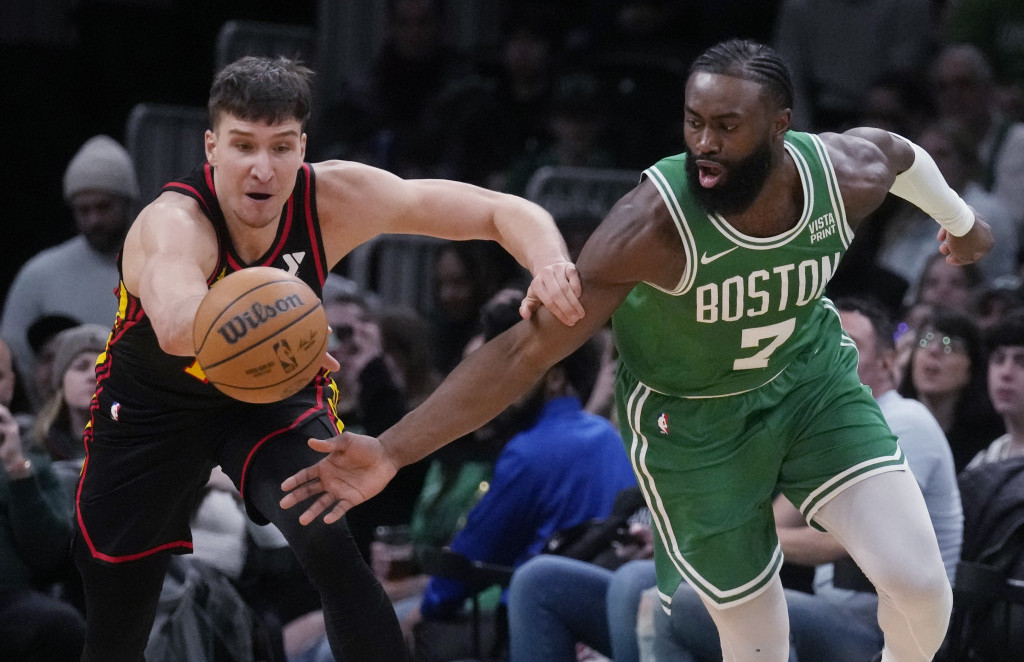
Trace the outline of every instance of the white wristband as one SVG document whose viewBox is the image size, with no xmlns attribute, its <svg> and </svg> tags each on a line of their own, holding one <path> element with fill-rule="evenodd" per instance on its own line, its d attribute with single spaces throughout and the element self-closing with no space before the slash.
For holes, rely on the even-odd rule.
<svg viewBox="0 0 1024 662">
<path fill-rule="evenodd" d="M 897 176 L 890 192 L 912 203 L 927 213 L 951 234 L 958 237 L 966 234 L 973 227 L 975 220 L 974 213 L 962 198 L 947 184 L 933 159 L 923 148 L 904 138 L 900 137 L 912 147 L 915 153 L 915 159 L 911 167 Z"/>
</svg>

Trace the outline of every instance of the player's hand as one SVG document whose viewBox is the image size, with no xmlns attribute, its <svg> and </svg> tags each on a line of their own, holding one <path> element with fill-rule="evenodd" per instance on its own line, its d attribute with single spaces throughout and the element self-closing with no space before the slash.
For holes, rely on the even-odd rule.
<svg viewBox="0 0 1024 662">
<path fill-rule="evenodd" d="M 520 306 L 520 314 L 523 319 L 529 319 L 542 304 L 565 325 L 572 326 L 581 319 L 585 313 L 579 298 L 582 292 L 582 285 L 575 265 L 571 262 L 558 262 L 545 267 L 534 277 Z"/>
<path fill-rule="evenodd" d="M 957 237 L 947 232 L 944 228 L 940 229 L 937 237 L 940 242 L 939 250 L 945 256 L 948 263 L 956 265 L 963 265 L 975 262 L 987 253 L 993 245 L 993 238 L 990 226 L 975 213 L 975 222 L 970 231 L 961 237 Z"/>
<path fill-rule="evenodd" d="M 324 513 L 324 523 L 330 524 L 337 521 L 350 509 L 380 492 L 397 473 L 397 467 L 376 438 L 342 431 L 338 436 L 325 440 L 311 439 L 307 442 L 312 449 L 328 454 L 317 463 L 294 474 L 282 483 L 282 490 L 288 492 L 280 502 L 282 508 L 287 509 L 311 497 L 319 495 L 300 516 L 300 524 L 307 525 Z"/>
</svg>

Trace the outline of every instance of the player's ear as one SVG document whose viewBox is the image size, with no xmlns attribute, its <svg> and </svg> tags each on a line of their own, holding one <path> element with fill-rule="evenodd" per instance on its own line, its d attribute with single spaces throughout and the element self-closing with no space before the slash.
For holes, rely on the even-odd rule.
<svg viewBox="0 0 1024 662">
<path fill-rule="evenodd" d="M 213 130 L 209 129 L 205 131 L 204 140 L 204 148 L 207 161 L 214 166 L 216 142 L 217 143 L 216 135 Z"/>
<path fill-rule="evenodd" d="M 777 112 L 776 116 L 773 122 L 773 136 L 781 138 L 790 128 L 792 114 L 792 110 L 789 108 L 785 108 Z"/>
</svg>

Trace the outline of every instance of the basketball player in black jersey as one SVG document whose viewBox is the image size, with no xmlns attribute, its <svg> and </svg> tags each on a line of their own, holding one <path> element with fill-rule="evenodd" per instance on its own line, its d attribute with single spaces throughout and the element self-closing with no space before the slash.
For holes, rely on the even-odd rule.
<svg viewBox="0 0 1024 662">
<path fill-rule="evenodd" d="M 302 527 L 297 512 L 279 508 L 279 485 L 289 475 L 318 459 L 306 440 L 337 434 L 336 390 L 327 372 L 338 364 L 326 355 L 322 372 L 301 392 L 280 403 L 256 405 L 234 401 L 207 384 L 193 358 L 192 325 L 197 308 L 210 285 L 225 274 L 252 266 L 276 266 L 298 275 L 319 294 L 329 269 L 355 247 L 382 233 L 426 234 L 452 239 L 487 239 L 497 241 L 535 276 L 520 312 L 528 319 L 542 304 L 568 325 L 581 319 L 580 282 L 551 216 L 538 206 L 519 198 L 451 181 L 404 180 L 382 170 L 351 162 L 304 163 L 311 71 L 291 60 L 247 57 L 227 66 L 214 79 L 209 104 L 211 127 L 204 136 L 207 162 L 186 178 L 170 184 L 139 215 L 128 232 L 120 259 L 119 312 L 106 350 L 97 365 L 97 389 L 85 438 L 88 453 L 77 494 L 75 558 L 84 582 L 88 632 L 83 660 L 90 662 L 142 661 L 170 554 L 191 551 L 189 516 L 212 467 L 220 465 L 233 480 L 253 520 L 273 523 L 284 533 L 321 597 L 333 654 L 347 662 L 403 660 L 406 655 L 398 624 L 388 598 L 361 557 L 343 521 L 328 526 Z"/>
</svg>

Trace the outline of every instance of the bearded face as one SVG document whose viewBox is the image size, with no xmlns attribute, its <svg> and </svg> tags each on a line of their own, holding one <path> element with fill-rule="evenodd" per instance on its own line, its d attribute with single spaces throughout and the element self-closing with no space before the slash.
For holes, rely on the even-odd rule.
<svg viewBox="0 0 1024 662">
<path fill-rule="evenodd" d="M 687 146 L 685 168 L 690 192 L 706 211 L 727 216 L 744 212 L 754 201 L 764 185 L 772 164 L 771 142 L 767 139 L 743 160 L 725 160 L 713 157 L 695 155 Z"/>
</svg>

